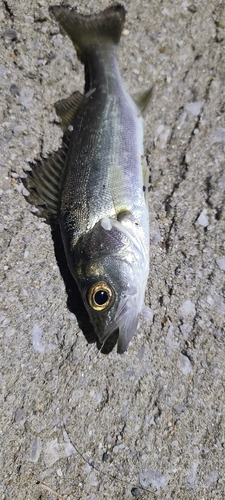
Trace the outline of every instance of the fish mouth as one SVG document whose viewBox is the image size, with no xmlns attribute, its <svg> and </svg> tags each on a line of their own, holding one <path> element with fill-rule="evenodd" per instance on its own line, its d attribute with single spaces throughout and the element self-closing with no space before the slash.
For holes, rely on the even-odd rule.
<svg viewBox="0 0 225 500">
<path fill-rule="evenodd" d="M 115 335 L 118 330 L 119 333 L 119 329 L 117 325 L 117 324 L 110 322 L 107 326 L 107 318 L 106 318 L 100 317 L 102 318 L 95 318 L 94 323 L 94 329 L 96 334 L 98 338 L 99 344 L 102 346 L 104 346 L 110 337 Z"/>
<path fill-rule="evenodd" d="M 109 335 L 105 340 L 103 343 L 98 340 L 97 345 L 98 348 L 102 354 L 109 354 L 114 348 L 118 341 L 119 334 L 119 330 L 118 327 L 115 331 L 110 334 Z"/>
<path fill-rule="evenodd" d="M 107 345 L 113 344 L 112 348 L 117 344 L 117 352 L 120 354 L 124 353 L 127 349 L 129 343 L 134 335 L 137 328 L 138 323 L 140 314 L 135 303 L 130 301 L 130 298 L 126 297 L 122 297 L 120 301 L 113 321 L 109 321 L 108 326 L 105 319 L 105 327 L 101 324 L 95 324 L 95 331 L 99 341 L 99 343 L 103 346 L 101 349 L 102 353 L 105 345 L 107 350 Z"/>
</svg>

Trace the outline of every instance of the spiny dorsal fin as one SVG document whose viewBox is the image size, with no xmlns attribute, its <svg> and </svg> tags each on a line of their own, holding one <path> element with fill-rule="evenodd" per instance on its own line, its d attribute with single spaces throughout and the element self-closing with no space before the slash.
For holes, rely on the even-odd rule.
<svg viewBox="0 0 225 500">
<path fill-rule="evenodd" d="M 61 125 L 62 128 L 65 133 L 68 131 L 68 127 L 73 124 L 72 123 L 74 119 L 76 113 L 79 108 L 83 103 L 86 98 L 86 97 L 79 92 L 80 91 L 75 91 L 70 97 L 57 101 L 54 105 L 57 114 L 61 119 L 62 122 Z"/>
<path fill-rule="evenodd" d="M 112 44 L 118 44 L 124 24 L 126 11 L 122 5 L 118 4 L 107 8 L 98 14 L 85 16 L 77 13 L 76 9 L 64 5 L 52 6 L 48 9 L 55 17 L 63 29 L 70 37 L 76 49 L 78 57 L 84 64 L 85 60 L 85 52 L 89 50 L 91 46 L 101 43 L 105 40 L 111 41 Z"/>
<path fill-rule="evenodd" d="M 140 91 L 131 96 L 133 97 L 132 98 L 136 104 L 142 116 L 145 116 L 148 110 L 149 106 L 149 104 L 153 95 L 154 85 L 149 88 L 143 91 Z"/>
<path fill-rule="evenodd" d="M 68 150 L 69 138 L 64 137 L 63 146 L 59 150 L 48 155 L 47 158 L 42 158 L 34 163 L 30 163 L 31 171 L 26 171 L 27 177 L 21 179 L 25 187 L 28 191 L 29 195 L 25 196 L 27 201 L 38 209 L 36 215 L 45 218 L 47 223 L 51 224 L 56 222 L 59 214 L 62 180 L 64 171 L 66 164 L 66 158 Z"/>
</svg>

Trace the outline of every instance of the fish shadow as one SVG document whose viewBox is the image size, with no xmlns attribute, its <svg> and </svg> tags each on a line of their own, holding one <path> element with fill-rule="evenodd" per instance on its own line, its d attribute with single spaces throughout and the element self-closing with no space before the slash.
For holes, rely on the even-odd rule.
<svg viewBox="0 0 225 500">
<path fill-rule="evenodd" d="M 79 326 L 83 333 L 85 338 L 89 344 L 96 343 L 96 346 L 101 353 L 105 354 L 109 354 L 117 343 L 118 337 L 118 331 L 111 335 L 103 345 L 99 342 L 93 326 L 90 320 L 83 302 L 81 294 L 77 285 L 69 269 L 61 236 L 59 226 L 51 227 L 51 234 L 54 246 L 55 257 L 62 277 L 64 282 L 67 295 L 67 306 L 70 312 L 76 316 Z"/>
</svg>

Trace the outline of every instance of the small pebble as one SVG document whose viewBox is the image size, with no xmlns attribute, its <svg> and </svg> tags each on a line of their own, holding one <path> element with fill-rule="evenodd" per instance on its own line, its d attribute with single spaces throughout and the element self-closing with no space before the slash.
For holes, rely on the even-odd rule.
<svg viewBox="0 0 225 500">
<path fill-rule="evenodd" d="M 181 354 L 180 359 L 180 368 L 184 376 L 185 374 L 186 376 L 191 373 L 192 370 L 191 363 L 188 357 L 184 355 Z"/>
<path fill-rule="evenodd" d="M 201 226 L 206 227 L 208 226 L 209 222 L 208 218 L 206 214 L 207 214 L 207 209 L 203 209 L 197 220 L 197 221 Z"/>
<path fill-rule="evenodd" d="M 22 87 L 20 94 L 20 96 L 19 100 L 22 105 L 27 108 L 28 108 L 31 106 L 34 93 L 33 89 L 29 87 L 24 87 L 26 86 Z"/>
<path fill-rule="evenodd" d="M 225 176 L 221 176 L 218 180 L 218 184 L 221 189 L 225 189 Z"/>
<path fill-rule="evenodd" d="M 196 313 L 196 309 L 194 303 L 193 304 L 190 300 L 186 300 L 181 306 L 180 309 L 180 313 L 182 317 L 185 316 L 183 317 L 190 315 L 195 315 Z"/>
<path fill-rule="evenodd" d="M 144 305 L 141 312 L 142 315 L 144 320 L 145 321 L 149 323 L 153 321 L 154 314 L 152 309 L 149 307 L 145 305 Z"/>
<path fill-rule="evenodd" d="M 208 475 L 205 480 L 204 483 L 206 487 L 210 487 L 217 482 L 219 475 L 219 474 L 218 470 L 212 470 Z"/>
<path fill-rule="evenodd" d="M 186 479 L 187 485 L 190 488 L 194 488 L 197 475 L 197 470 L 199 462 L 197 461 L 198 460 L 194 461 L 187 473 Z"/>
<path fill-rule="evenodd" d="M 76 453 L 76 451 L 74 447 L 71 443 L 66 443 L 65 448 L 65 453 L 66 457 L 68 457 Z"/>
<path fill-rule="evenodd" d="M 0 65 L 0 77 L 4 76 L 8 71 L 7 68 L 6 68 L 2 65 Z"/>
<path fill-rule="evenodd" d="M 131 493 L 133 497 L 138 498 L 140 494 L 140 492 L 139 488 L 135 487 L 131 489 Z"/>
<path fill-rule="evenodd" d="M 17 408 L 14 414 L 14 421 L 17 423 L 23 420 L 25 416 L 25 414 L 24 409 L 20 408 Z"/>
<path fill-rule="evenodd" d="M 11 93 L 11 94 L 15 95 L 19 95 L 19 90 L 16 84 L 11 84 L 10 89 L 9 89 Z"/>
<path fill-rule="evenodd" d="M 105 462 L 109 459 L 109 456 L 107 452 L 104 452 L 102 457 L 102 461 Z"/>
<path fill-rule="evenodd" d="M 3 38 L 7 38 L 11 40 L 15 40 L 17 37 L 17 33 L 14 29 L 8 28 L 10 29 L 5 30 L 2 36 Z"/>
<path fill-rule="evenodd" d="M 156 230 L 152 230 L 150 234 L 150 245 L 157 245 L 161 240 L 162 239 L 160 233 Z"/>
<path fill-rule="evenodd" d="M 188 336 L 192 329 L 192 328 L 191 324 L 187 323 L 183 323 L 180 327 L 180 329 L 186 341 L 188 338 Z"/>
<path fill-rule="evenodd" d="M 218 27 L 224 29 L 225 27 L 225 14 L 223 14 L 220 19 L 218 23 Z"/>
<path fill-rule="evenodd" d="M 225 142 L 225 128 L 218 128 L 215 132 L 215 133 L 212 137 L 210 141 L 211 144 L 223 142 Z"/>
<path fill-rule="evenodd" d="M 51 467 L 55 462 L 57 462 L 60 457 L 59 450 L 60 452 L 59 445 L 57 438 L 47 442 L 45 446 L 44 456 L 44 460 L 47 467 Z"/>
<path fill-rule="evenodd" d="M 139 480 L 142 487 L 145 488 L 149 487 L 150 485 L 155 487 L 158 488 L 166 486 L 167 482 L 166 478 L 163 475 L 160 471 L 149 468 L 148 470 L 144 472 L 140 471 L 139 476 Z"/>
<path fill-rule="evenodd" d="M 32 443 L 30 452 L 30 456 L 29 460 L 32 462 L 36 463 L 38 460 L 39 459 L 42 448 L 42 443 L 40 438 L 39 437 L 35 437 Z"/>
<path fill-rule="evenodd" d="M 156 135 L 154 139 L 155 146 L 159 149 L 161 150 L 165 148 L 168 141 L 171 136 L 171 128 L 163 125 L 159 125 L 156 131 Z"/>
<path fill-rule="evenodd" d="M 225 271 L 225 257 L 223 258 L 216 258 L 216 263 L 220 270 L 221 270 Z"/>
<path fill-rule="evenodd" d="M 184 108 L 186 111 L 194 116 L 196 116 L 200 115 L 201 110 L 203 106 L 203 102 L 193 102 L 185 104 Z"/>
<path fill-rule="evenodd" d="M 49 62 L 53 61 L 52 60 L 56 59 L 57 55 L 55 53 L 51 52 L 50 51 L 48 58 Z"/>
</svg>

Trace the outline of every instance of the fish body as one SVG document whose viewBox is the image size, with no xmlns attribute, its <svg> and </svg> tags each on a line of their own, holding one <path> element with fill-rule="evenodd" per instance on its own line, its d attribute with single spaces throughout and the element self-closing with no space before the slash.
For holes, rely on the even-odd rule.
<svg viewBox="0 0 225 500">
<path fill-rule="evenodd" d="M 59 224 L 69 269 L 79 288 L 83 301 L 100 343 L 104 344 L 112 334 L 118 333 L 117 352 L 124 352 L 135 332 L 144 302 L 144 297 L 149 268 L 149 226 L 148 213 L 144 191 L 143 140 L 143 119 L 139 108 L 147 106 L 151 93 L 151 88 L 139 102 L 139 107 L 125 91 L 116 60 L 117 45 L 119 41 L 125 18 L 125 9 L 120 5 L 110 7 L 97 15 L 83 16 L 65 6 L 58 6 L 50 8 L 60 25 L 71 38 L 77 51 L 78 57 L 85 66 L 85 95 L 76 92 L 69 98 L 56 103 L 56 111 L 61 118 L 64 131 L 64 144 L 62 150 L 43 161 L 29 174 L 26 186 L 31 195 L 30 202 L 35 204 L 48 222 Z"/>
</svg>

